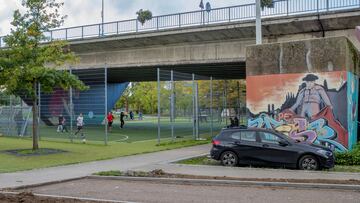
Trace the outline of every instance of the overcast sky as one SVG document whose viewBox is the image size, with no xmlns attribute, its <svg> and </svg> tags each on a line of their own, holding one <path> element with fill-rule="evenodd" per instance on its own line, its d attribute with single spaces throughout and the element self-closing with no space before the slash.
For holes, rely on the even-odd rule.
<svg viewBox="0 0 360 203">
<path fill-rule="evenodd" d="M 198 10 L 199 6 L 200 0 L 105 0 L 105 21 L 114 21 L 136 18 L 135 12 L 142 8 L 151 10 L 154 15 L 159 15 L 166 14 L 189 11 Z M 101 22 L 101 0 L 58 0 L 64 2 L 65 4 L 63 8 L 63 14 L 68 16 L 63 27 L 65 27 L 97 23 Z M 10 23 L 12 19 L 12 14 L 15 9 L 22 9 L 21 0 L 0 0 L 0 36 L 8 34 L 10 31 Z M 213 8 L 243 4 L 255 1 L 253 0 L 204 0 L 204 4 L 209 1 L 212 7 Z"/>
</svg>

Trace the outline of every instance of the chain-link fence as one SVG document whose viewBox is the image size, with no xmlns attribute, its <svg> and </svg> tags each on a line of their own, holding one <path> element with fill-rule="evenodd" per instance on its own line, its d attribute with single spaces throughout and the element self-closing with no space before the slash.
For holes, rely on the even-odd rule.
<svg viewBox="0 0 360 203">
<path fill-rule="evenodd" d="M 53 93 L 45 93 L 39 85 L 38 91 L 39 99 L 39 137 L 43 140 L 78 142 L 88 141 L 86 142 L 105 143 L 109 141 L 138 141 L 155 139 L 159 140 L 196 139 L 206 139 L 216 135 L 221 128 L 232 125 L 246 124 L 245 89 L 245 84 L 243 80 L 223 80 L 216 78 L 194 74 L 158 69 L 158 81 L 148 82 L 144 85 L 158 91 L 150 97 L 157 97 L 156 103 L 152 104 L 152 109 L 159 109 L 157 114 L 142 115 L 141 109 L 130 109 L 121 107 L 113 111 L 114 119 L 112 127 L 108 129 L 106 116 L 108 111 L 112 111 L 117 101 L 127 87 L 129 83 L 107 83 L 107 68 L 89 69 L 80 69 L 70 68 L 68 71 L 77 76 L 90 88 L 84 92 L 71 89 L 65 90 L 55 87 Z M 8 136 L 32 136 L 32 121 L 31 102 L 23 97 L 16 98 L 8 95 L 1 95 L 0 100 L 0 134 Z M 126 114 L 123 118 L 126 126 L 121 126 L 120 111 Z M 144 95 L 138 95 L 136 99 L 143 99 L 151 94 L 144 91 Z M 79 118 L 84 121 L 81 125 Z M 234 121 L 235 117 L 238 121 Z"/>
<path fill-rule="evenodd" d="M 231 80 L 230 85 L 228 80 L 215 80 L 211 77 L 194 74 L 182 73 L 170 70 L 164 70 L 158 69 L 158 123 L 158 142 L 164 138 L 170 138 L 174 140 L 178 138 L 189 137 L 196 139 L 202 139 L 214 136 L 221 128 L 233 125 L 237 125 L 246 124 L 246 112 L 244 90 L 244 81 Z"/>
<path fill-rule="evenodd" d="M 32 121 L 32 117 L 31 106 L 29 106 L 24 102 L 23 102 L 21 98 L 10 95 L 2 94 L 0 97 L 0 134 L 10 136 L 21 136 L 19 137 L 27 136 L 31 137 L 32 133 L 31 129 Z"/>
</svg>

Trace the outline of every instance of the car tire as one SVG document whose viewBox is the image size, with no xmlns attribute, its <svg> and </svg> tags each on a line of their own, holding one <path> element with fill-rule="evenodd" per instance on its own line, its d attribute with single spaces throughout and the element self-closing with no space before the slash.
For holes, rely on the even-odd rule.
<svg viewBox="0 0 360 203">
<path fill-rule="evenodd" d="M 304 170 L 318 170 L 320 168 L 318 159 L 315 156 L 311 155 L 305 155 L 300 158 L 299 161 L 298 165 L 299 169 Z"/>
<path fill-rule="evenodd" d="M 227 166 L 232 167 L 236 166 L 238 163 L 238 158 L 236 154 L 234 152 L 230 151 L 226 151 L 221 154 L 221 159 L 220 159 L 223 166 Z"/>
</svg>

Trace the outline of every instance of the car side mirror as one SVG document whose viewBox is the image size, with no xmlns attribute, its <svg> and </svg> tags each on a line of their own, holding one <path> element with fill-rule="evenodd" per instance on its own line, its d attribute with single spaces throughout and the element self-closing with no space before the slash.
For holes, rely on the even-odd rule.
<svg viewBox="0 0 360 203">
<path fill-rule="evenodd" d="M 282 140 L 281 140 L 278 142 L 280 146 L 288 146 L 289 145 L 286 141 Z"/>
</svg>

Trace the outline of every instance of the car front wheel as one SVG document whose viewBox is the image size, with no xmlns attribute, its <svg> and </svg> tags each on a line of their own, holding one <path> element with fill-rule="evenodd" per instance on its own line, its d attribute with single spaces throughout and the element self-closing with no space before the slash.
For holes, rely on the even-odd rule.
<svg viewBox="0 0 360 203">
<path fill-rule="evenodd" d="M 299 168 L 302 170 L 318 170 L 319 168 L 319 163 L 316 157 L 315 157 L 311 155 L 306 155 L 302 157 L 301 158 L 299 161 Z"/>
<path fill-rule="evenodd" d="M 227 166 L 228 166 L 232 167 L 237 165 L 238 163 L 238 158 L 236 154 L 234 152 L 230 151 L 226 151 L 222 153 L 221 157 L 221 161 L 222 165 Z"/>
</svg>

